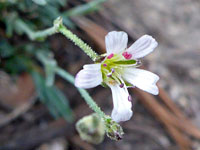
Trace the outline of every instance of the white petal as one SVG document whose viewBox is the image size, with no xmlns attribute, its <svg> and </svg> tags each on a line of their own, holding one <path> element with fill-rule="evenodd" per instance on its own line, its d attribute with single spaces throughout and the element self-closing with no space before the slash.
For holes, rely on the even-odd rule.
<svg viewBox="0 0 200 150">
<path fill-rule="evenodd" d="M 130 120 L 130 119 L 132 115 L 133 114 L 131 109 L 132 105 L 132 103 L 128 100 L 129 94 L 127 90 L 128 89 L 122 88 L 120 88 L 119 85 L 114 85 L 116 86 L 109 85 L 111 89 L 112 92 L 113 102 L 114 107 L 111 115 L 112 119 L 117 122 L 125 121 Z"/>
<path fill-rule="evenodd" d="M 125 32 L 119 31 L 121 32 L 113 31 L 111 32 L 110 32 L 106 35 L 105 40 L 106 47 L 107 53 L 108 54 L 114 53 L 115 54 L 125 50 L 127 47 L 128 40 L 128 36 Z"/>
<path fill-rule="evenodd" d="M 159 91 L 157 85 L 156 87 L 156 83 L 159 79 L 159 77 L 155 74 L 151 72 L 145 70 L 133 68 L 125 68 L 124 71 L 123 78 L 130 83 L 139 88 L 145 91 L 155 95 L 158 95 Z"/>
<path fill-rule="evenodd" d="M 155 39 L 148 35 L 144 35 L 131 45 L 127 50 L 128 53 L 132 54 L 133 58 L 135 58 L 135 59 L 143 57 L 149 54 L 150 53 L 156 48 L 158 44 Z"/>
<path fill-rule="evenodd" d="M 101 85 L 102 80 L 101 65 L 102 64 L 91 64 L 87 65 L 84 65 L 82 70 L 80 70 L 77 74 L 75 78 L 75 86 L 81 88 L 86 88 L 84 89 L 91 88 L 98 86 L 100 83 Z"/>
<path fill-rule="evenodd" d="M 87 70 L 94 70 L 99 71 L 101 68 L 101 64 L 86 64 L 88 65 L 84 65 L 83 68 Z"/>
</svg>

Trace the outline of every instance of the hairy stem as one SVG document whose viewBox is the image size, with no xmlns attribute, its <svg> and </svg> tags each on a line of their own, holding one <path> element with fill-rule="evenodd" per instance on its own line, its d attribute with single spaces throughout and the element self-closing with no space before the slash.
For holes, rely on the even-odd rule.
<svg viewBox="0 0 200 150">
<path fill-rule="evenodd" d="M 100 117 L 104 118 L 107 116 L 104 113 L 92 98 L 88 93 L 86 90 L 79 88 L 77 88 L 81 95 L 92 110 L 97 113 Z M 75 81 L 74 77 L 67 72 L 62 69 L 58 67 L 57 67 L 55 71 L 56 71 L 57 74 L 65 79 L 72 84 L 74 84 L 74 79 Z"/>
<path fill-rule="evenodd" d="M 62 19 L 60 18 L 59 18 L 54 21 L 59 23 L 58 26 L 59 26 L 57 31 L 61 33 L 70 40 L 82 50 L 94 61 L 96 61 L 99 57 L 97 53 L 88 45 L 82 40 L 78 37 L 65 27 L 62 23 Z M 55 22 L 54 25 L 56 24 Z"/>
</svg>

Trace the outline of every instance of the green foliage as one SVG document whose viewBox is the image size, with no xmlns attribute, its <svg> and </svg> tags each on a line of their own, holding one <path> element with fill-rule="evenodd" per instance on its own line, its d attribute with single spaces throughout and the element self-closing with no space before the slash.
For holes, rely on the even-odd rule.
<svg viewBox="0 0 200 150">
<path fill-rule="evenodd" d="M 4 40 L 0 41 L 0 54 L 1 58 L 7 58 L 13 55 L 15 50 L 8 42 L 6 39 L 2 39 Z"/>
<path fill-rule="evenodd" d="M 33 2 L 39 5 L 42 5 L 43 6 L 47 4 L 46 0 L 32 0 Z"/>
<path fill-rule="evenodd" d="M 37 92 L 41 101 L 47 106 L 51 114 L 56 118 L 63 117 L 68 121 L 70 122 L 73 121 L 73 114 L 68 102 L 68 100 L 58 88 L 54 86 L 50 86 L 50 87 L 45 84 L 45 80 L 38 72 L 34 71 L 33 73 L 32 71 L 32 76 L 34 80 L 34 82 L 36 86 Z"/>
<path fill-rule="evenodd" d="M 45 50 L 41 51 L 38 51 L 36 54 L 37 57 L 39 61 L 43 63 L 41 64 L 43 64 L 46 76 L 46 85 L 48 86 L 52 86 L 54 82 L 55 78 L 55 70 L 57 66 L 57 62 L 54 60 L 53 55 L 51 52 L 47 51 L 43 51 Z"/>
<path fill-rule="evenodd" d="M 8 58 L 4 65 L 4 69 L 9 73 L 14 74 L 16 74 L 27 71 L 30 64 L 31 64 L 31 60 L 26 56 L 22 54 L 23 55 L 15 55 L 11 57 Z"/>
<path fill-rule="evenodd" d="M 98 10 L 99 6 L 105 0 L 94 0 L 89 3 L 82 3 L 80 0 L 80 5 L 76 6 L 69 6 L 67 0 L 0 0 L 0 38 L 0 68 L 8 73 L 12 75 L 17 75 L 23 72 L 27 72 L 31 73 L 35 83 L 36 89 L 38 93 L 40 101 L 45 104 L 48 108 L 50 112 L 55 118 L 62 117 L 69 121 L 73 121 L 73 115 L 69 105 L 68 100 L 58 88 L 54 85 L 56 62 L 53 57 L 45 60 L 49 61 L 43 62 L 37 56 L 36 58 L 37 51 L 43 51 L 49 48 L 49 42 L 45 39 L 52 34 L 56 33 L 57 29 L 56 26 L 53 26 L 53 22 L 57 17 L 62 16 L 63 18 L 63 24 L 70 28 L 74 28 L 75 24 L 70 20 L 70 17 L 80 15 L 85 15 L 94 11 Z M 38 73 L 37 70 L 45 71 L 45 78 Z M 38 60 L 44 65 L 42 66 L 38 64 Z"/>
<path fill-rule="evenodd" d="M 21 31 L 20 26 L 16 26 L 15 21 L 19 20 L 27 24 L 28 28 L 33 31 L 34 30 L 42 29 L 42 28 L 51 26 L 52 23 L 57 17 L 62 16 L 63 18 L 63 23 L 67 26 L 71 28 L 74 28 L 75 26 L 71 20 L 68 18 L 72 16 L 83 15 L 84 15 L 92 12 L 98 10 L 100 4 L 106 0 L 95 0 L 85 4 L 79 5 L 73 8 L 68 9 L 63 11 L 59 11 L 65 7 L 68 1 L 64 0 L 23 0 L 19 1 L 19 0 L 15 2 L 6 1 L 4 2 L 0 2 L 0 12 L 2 15 L 0 16 L 0 20 L 2 20 L 6 25 L 6 30 L 7 36 L 11 37 L 14 31 L 18 32 Z"/>
<path fill-rule="evenodd" d="M 100 4 L 106 0 L 95 0 L 97 1 L 92 1 L 89 3 L 75 7 L 76 8 L 71 9 L 65 13 L 64 12 L 63 17 L 70 16 L 85 15 L 92 12 L 96 11 L 100 8 Z"/>
</svg>

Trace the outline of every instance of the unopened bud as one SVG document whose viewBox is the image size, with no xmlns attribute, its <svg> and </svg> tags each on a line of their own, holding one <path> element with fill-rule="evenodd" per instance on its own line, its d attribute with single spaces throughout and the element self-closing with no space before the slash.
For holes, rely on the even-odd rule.
<svg viewBox="0 0 200 150">
<path fill-rule="evenodd" d="M 89 115 L 84 117 L 77 122 L 76 124 L 76 128 L 81 138 L 82 139 L 90 143 L 94 144 L 98 144 L 102 142 L 104 138 L 105 134 L 105 128 L 104 123 L 98 115 L 94 113 L 94 114 Z"/>
<path fill-rule="evenodd" d="M 106 130 L 106 132 L 107 136 L 113 140 L 116 140 L 117 141 L 122 139 L 123 137 L 123 135 L 124 133 L 122 128 L 117 122 L 113 121 L 111 117 L 107 116 L 108 117 L 104 118 L 104 122 Z"/>
</svg>

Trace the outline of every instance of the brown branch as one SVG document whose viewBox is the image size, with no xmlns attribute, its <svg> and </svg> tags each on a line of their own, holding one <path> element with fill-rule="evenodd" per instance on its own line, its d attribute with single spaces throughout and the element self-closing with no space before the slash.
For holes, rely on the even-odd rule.
<svg viewBox="0 0 200 150">
<path fill-rule="evenodd" d="M 186 118 L 182 112 L 178 108 L 168 95 L 164 90 L 164 89 L 159 86 L 159 96 L 161 99 L 172 112 L 178 117 L 182 119 L 186 119 Z"/>
<path fill-rule="evenodd" d="M 181 148 L 182 150 L 185 147 L 187 147 L 188 150 L 190 146 L 190 140 L 185 137 L 185 135 L 178 130 L 176 129 L 174 125 L 176 125 L 176 127 L 179 127 L 180 123 L 181 122 L 178 122 L 176 118 L 172 117 L 174 115 L 170 115 L 168 111 L 155 100 L 153 96 L 136 88 L 132 90 L 134 91 L 134 92 L 139 98 L 139 99 L 144 106 L 160 121 L 164 124 L 169 133 L 172 137 L 178 144 Z"/>
</svg>

